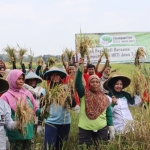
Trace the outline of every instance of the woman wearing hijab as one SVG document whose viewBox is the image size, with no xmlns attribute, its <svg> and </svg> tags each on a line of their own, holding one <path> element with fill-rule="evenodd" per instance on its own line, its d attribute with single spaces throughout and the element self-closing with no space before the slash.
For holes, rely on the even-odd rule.
<svg viewBox="0 0 150 150">
<path fill-rule="evenodd" d="M 40 99 L 44 94 L 45 96 L 45 89 L 44 89 L 40 86 L 37 84 L 42 83 L 42 79 L 38 76 L 32 71 L 30 71 L 25 77 L 25 83 L 27 84 L 24 84 L 24 87 L 28 89 L 33 95 L 35 99 L 38 106 L 39 107 L 43 107 L 41 106 L 40 105 Z M 41 117 L 38 117 L 38 118 L 35 123 L 35 132 L 39 133 L 37 134 L 42 134 L 43 132 L 42 124 L 42 120 Z"/>
<path fill-rule="evenodd" d="M 122 90 L 131 84 L 130 83 L 130 79 L 127 77 L 126 76 L 114 75 L 114 76 L 109 78 L 103 85 L 106 90 L 109 90 L 108 97 L 109 95 L 110 100 L 112 103 L 113 121 L 115 129 L 116 134 L 121 133 L 128 132 L 132 129 L 133 131 L 133 126 L 131 122 L 132 122 L 133 119 L 131 113 L 129 109 L 129 105 L 133 106 L 137 106 L 141 101 L 140 97 L 138 95 L 134 95 L 133 97 L 128 93 Z M 127 123 L 128 125 L 126 129 L 126 127 Z"/>
<path fill-rule="evenodd" d="M 15 120 L 16 102 L 22 99 L 23 103 L 28 103 L 31 108 L 33 109 L 37 116 L 38 115 L 40 114 L 40 109 L 37 108 L 36 102 L 31 93 L 23 87 L 24 82 L 25 80 L 25 76 L 22 71 L 16 69 L 10 71 L 6 79 L 9 83 L 10 86 L 8 91 L 2 95 L 2 99 L 7 102 L 11 109 L 11 116 L 13 120 Z M 12 130 L 6 130 L 7 135 L 10 143 L 11 150 L 31 150 L 32 144 L 31 140 L 33 137 L 34 136 L 33 123 L 31 123 L 25 125 L 26 135 L 24 136 L 17 131 L 19 130 L 10 131 Z"/>
<path fill-rule="evenodd" d="M 91 75 L 88 80 L 89 89 L 85 88 L 83 84 L 82 83 L 82 69 L 83 67 L 81 63 L 84 63 L 81 61 L 76 77 L 75 82 L 75 87 L 77 91 L 80 98 L 80 114 L 78 126 L 79 126 L 79 146 L 81 146 L 85 143 L 88 147 L 94 144 L 98 149 L 98 147 L 97 143 L 101 140 L 106 141 L 108 140 L 108 130 L 109 128 L 110 136 L 111 141 L 114 137 L 114 129 L 112 119 L 112 113 L 109 100 L 107 96 L 101 91 L 100 90 L 100 80 L 98 76 L 96 75 Z"/>
<path fill-rule="evenodd" d="M 50 147 L 54 147 L 55 149 L 56 150 L 61 150 L 63 141 L 67 141 L 70 129 L 71 118 L 70 117 L 70 111 L 64 107 L 57 104 L 57 105 L 52 103 L 50 106 L 49 114 L 50 114 L 48 118 L 45 120 L 45 124 L 44 143 L 44 150 L 47 150 L 47 146 L 48 146 L 48 150 L 52 148 Z M 47 80 L 50 88 L 51 89 L 56 86 L 56 85 L 61 84 L 63 85 L 62 78 L 63 80 L 66 76 L 66 73 L 58 68 L 56 67 L 52 67 L 51 69 L 44 74 L 44 79 Z M 75 107 L 76 104 L 74 99 L 72 96 L 72 105 L 69 106 L 71 107 Z M 64 85 L 64 90 L 66 87 L 66 85 Z"/>
</svg>

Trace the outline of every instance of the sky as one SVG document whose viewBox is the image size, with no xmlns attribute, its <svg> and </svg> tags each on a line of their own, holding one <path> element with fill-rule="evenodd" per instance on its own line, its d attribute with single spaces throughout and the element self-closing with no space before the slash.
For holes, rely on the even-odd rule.
<svg viewBox="0 0 150 150">
<path fill-rule="evenodd" d="M 6 0 L 4 1 L 0 1 L 0 50 L 2 54 L 4 48 L 8 45 L 11 47 L 16 47 L 18 43 L 19 46 L 33 51 L 35 56 L 51 54 L 52 55 L 60 55 L 66 47 L 69 49 L 75 50 L 75 34 L 80 33 L 80 28 L 83 33 L 95 33 L 118 32 L 127 32 L 150 31 L 150 0 L 85 0 L 27 0 L 23 1 L 17 0 Z"/>
</svg>

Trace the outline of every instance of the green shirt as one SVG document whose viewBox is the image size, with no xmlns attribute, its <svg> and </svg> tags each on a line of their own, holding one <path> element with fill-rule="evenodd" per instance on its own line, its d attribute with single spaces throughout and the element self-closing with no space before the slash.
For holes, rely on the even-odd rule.
<svg viewBox="0 0 150 150">
<path fill-rule="evenodd" d="M 28 140 L 33 138 L 34 134 L 34 124 L 32 123 L 28 123 L 30 124 L 26 124 L 24 128 L 26 132 L 25 136 L 24 136 L 17 130 L 10 130 L 6 129 L 6 133 L 8 137 L 8 138 L 10 141 L 21 140 Z M 30 107 L 33 109 L 33 105 L 29 98 L 27 96 L 27 99 L 26 99 Z M 11 116 L 14 121 L 15 119 L 15 111 L 13 110 L 11 110 L 12 112 Z"/>
<path fill-rule="evenodd" d="M 90 120 L 86 115 L 85 108 L 85 104 L 84 91 L 84 87 L 82 83 L 82 74 L 78 69 L 76 76 L 75 83 L 75 87 L 77 91 L 80 98 L 80 103 L 81 101 L 80 108 L 80 113 L 79 122 L 78 126 L 86 130 L 98 130 L 104 128 L 106 126 L 112 126 L 113 124 L 112 117 L 112 113 L 111 106 L 108 106 L 106 110 L 94 120 Z"/>
</svg>

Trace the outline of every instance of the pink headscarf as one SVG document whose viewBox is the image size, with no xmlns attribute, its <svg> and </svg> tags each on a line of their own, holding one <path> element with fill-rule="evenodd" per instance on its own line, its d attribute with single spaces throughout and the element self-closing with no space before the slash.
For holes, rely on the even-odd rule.
<svg viewBox="0 0 150 150">
<path fill-rule="evenodd" d="M 30 92 L 31 91 L 29 91 L 22 87 L 23 88 L 19 89 L 18 88 L 16 84 L 17 79 L 22 75 L 24 76 L 23 72 L 21 70 L 15 69 L 16 70 L 11 70 L 8 75 L 6 79 L 9 83 L 10 87 L 8 91 L 7 92 L 3 94 L 1 98 L 8 103 L 12 110 L 13 109 L 15 112 L 16 108 L 16 101 L 21 99 L 22 98 L 24 102 L 26 102 L 26 98 L 28 97 L 33 105 L 34 109 L 34 112 L 36 112 L 37 108 L 38 108 L 36 104 L 36 102 L 33 96 Z"/>
</svg>

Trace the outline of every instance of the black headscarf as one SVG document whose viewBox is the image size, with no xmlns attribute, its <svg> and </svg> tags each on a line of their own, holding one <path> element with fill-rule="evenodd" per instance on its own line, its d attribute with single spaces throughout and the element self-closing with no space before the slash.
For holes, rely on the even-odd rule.
<svg viewBox="0 0 150 150">
<path fill-rule="evenodd" d="M 114 97 L 119 98 L 126 97 L 126 98 L 129 104 L 130 103 L 132 106 L 135 102 L 134 97 L 133 97 L 127 92 L 121 90 L 120 92 L 115 91 L 114 88 L 114 87 L 118 80 L 119 80 L 123 81 L 120 79 L 115 79 L 117 80 L 113 80 L 113 82 L 112 82 L 110 87 L 109 90 L 108 96 L 111 96 L 109 97 L 116 96 Z"/>
</svg>

